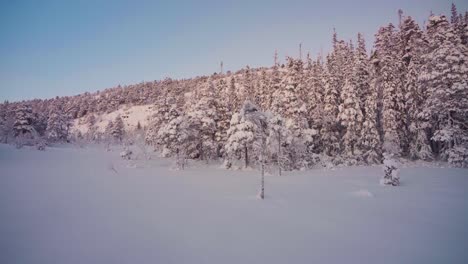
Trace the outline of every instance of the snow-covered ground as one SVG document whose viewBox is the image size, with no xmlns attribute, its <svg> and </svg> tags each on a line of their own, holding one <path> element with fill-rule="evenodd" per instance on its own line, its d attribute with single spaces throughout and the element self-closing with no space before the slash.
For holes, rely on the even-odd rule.
<svg viewBox="0 0 468 264">
<path fill-rule="evenodd" d="M 106 127 L 110 121 L 114 121 L 117 116 L 121 116 L 126 131 L 133 131 L 137 128 L 138 122 L 143 127 L 147 126 L 150 118 L 154 111 L 153 105 L 146 105 L 130 106 L 126 105 L 113 112 L 96 115 L 96 126 L 98 132 L 104 132 Z M 71 133 L 75 134 L 79 132 L 83 134 L 87 133 L 89 129 L 89 124 L 86 123 L 86 119 L 89 118 L 87 114 L 86 116 L 73 120 Z"/>
<path fill-rule="evenodd" d="M 126 161 L 118 158 L 118 151 L 108 152 L 99 149 L 49 148 L 43 152 L 0 145 L 0 263 L 81 263 L 329 263 L 468 263 L 468 170 L 447 168 L 403 168 L 400 172 L 402 186 L 398 187 L 385 187 L 378 184 L 382 173 L 380 167 L 361 167 L 286 173 L 282 177 L 266 176 L 266 200 L 255 199 L 260 179 L 257 171 L 227 171 L 216 165 L 203 166 L 196 164 L 184 171 L 171 170 L 171 160 L 155 158 L 149 161 Z"/>
</svg>

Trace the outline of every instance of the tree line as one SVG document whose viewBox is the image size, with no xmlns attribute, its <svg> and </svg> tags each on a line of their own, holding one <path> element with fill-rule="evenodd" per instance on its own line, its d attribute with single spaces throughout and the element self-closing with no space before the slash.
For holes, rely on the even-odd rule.
<svg viewBox="0 0 468 264">
<path fill-rule="evenodd" d="M 100 114 L 117 110 L 123 105 L 137 105 L 154 104 L 154 113 L 148 126 L 141 128 L 145 133 L 145 142 L 166 156 L 174 156 L 182 166 L 187 158 L 205 160 L 224 159 L 227 167 L 241 163 L 245 166 L 277 164 L 279 169 L 289 170 L 306 168 L 318 163 L 349 164 L 380 164 L 384 153 L 403 158 L 447 161 L 456 166 L 467 167 L 468 161 L 468 13 L 460 14 L 453 5 L 450 19 L 443 15 L 430 15 L 424 28 L 420 28 L 413 18 L 400 12 L 398 25 L 389 24 L 380 28 L 375 35 L 372 51 L 368 52 L 363 35 L 357 34 L 357 42 L 341 40 L 335 31 L 332 38 L 333 49 L 325 57 L 287 58 L 284 64 L 279 64 L 276 53 L 274 66 L 253 69 L 248 66 L 238 72 L 216 73 L 212 75 L 180 80 L 169 79 L 107 89 L 101 92 L 43 100 L 37 100 L 0 104 L 1 136 L 4 142 L 22 137 L 41 138 L 47 141 L 65 141 L 71 139 L 70 131 L 71 121 L 77 118 L 85 118 L 91 128 Z M 103 132 L 105 136 L 122 139 L 124 131 L 120 127 L 114 128 L 110 127 Z M 88 133 L 98 133 L 96 129 L 88 129 Z M 86 135 L 91 142 L 96 135 Z"/>
</svg>

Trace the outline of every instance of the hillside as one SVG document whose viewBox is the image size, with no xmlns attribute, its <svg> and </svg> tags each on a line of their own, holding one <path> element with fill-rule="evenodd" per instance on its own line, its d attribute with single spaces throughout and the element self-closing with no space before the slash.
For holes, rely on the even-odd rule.
<svg viewBox="0 0 468 264">
<path fill-rule="evenodd" d="M 20 147 L 24 145 L 46 145 L 77 141 L 90 143 L 133 144 L 136 134 L 144 135 L 145 143 L 168 157 L 178 157 L 183 165 L 187 159 L 210 160 L 224 159 L 227 167 L 236 163 L 248 166 L 274 165 L 286 170 L 302 170 L 324 162 L 330 162 L 334 165 L 369 165 L 382 163 L 386 155 L 402 159 L 432 161 L 446 161 L 457 167 L 468 166 L 468 51 L 468 15 L 453 10 L 451 19 L 443 15 L 431 15 L 423 28 L 410 16 L 401 14 L 399 26 L 389 24 L 381 27 L 376 34 L 370 53 L 362 34 L 358 33 L 356 42 L 340 39 L 336 31 L 332 37 L 333 50 L 324 57 L 313 58 L 309 55 L 298 58 L 288 57 L 282 65 L 276 53 L 272 67 L 253 69 L 248 66 L 234 73 L 228 72 L 182 80 L 166 79 L 67 97 L 0 104 L 1 141 L 13 143 Z"/>
</svg>

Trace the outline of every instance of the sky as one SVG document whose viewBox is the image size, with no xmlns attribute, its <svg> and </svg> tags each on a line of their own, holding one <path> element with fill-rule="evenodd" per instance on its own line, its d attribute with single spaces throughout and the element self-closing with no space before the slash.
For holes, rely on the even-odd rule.
<svg viewBox="0 0 468 264">
<path fill-rule="evenodd" d="M 449 15 L 452 1 L 430 0 L 425 1 L 387 0 L 339 1 L 335 0 L 319 1 L 308 0 L 228 1 L 213 0 L 183 1 L 179 0 L 167 1 L 75 0 L 40 1 L 32 0 L 0 0 L 0 100 L 14 101 L 38 98 L 42 99 L 91 92 L 117 86 L 168 78 L 189 78 L 219 71 L 219 64 L 223 60 L 225 70 L 238 70 L 248 65 L 252 67 L 273 65 L 274 50 L 278 50 L 280 59 L 284 61 L 285 56 L 298 56 L 300 42 L 304 53 L 310 52 L 314 56 L 321 52 L 326 53 L 330 49 L 332 32 L 335 27 L 340 39 L 354 39 L 359 31 L 366 37 L 368 49 L 372 48 L 373 36 L 379 27 L 390 22 L 397 23 L 398 19 L 397 10 L 401 8 L 421 24 L 426 20 L 430 12 Z M 454 1 L 460 11 L 468 11 L 468 0 Z"/>
</svg>

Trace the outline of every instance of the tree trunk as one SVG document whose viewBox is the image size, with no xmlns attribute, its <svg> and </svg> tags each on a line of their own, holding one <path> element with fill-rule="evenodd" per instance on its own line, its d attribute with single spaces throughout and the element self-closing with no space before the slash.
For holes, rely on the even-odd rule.
<svg viewBox="0 0 468 264">
<path fill-rule="evenodd" d="M 264 199 L 264 191 L 265 189 L 264 182 L 265 184 L 264 179 L 264 163 L 262 160 L 261 171 L 261 188 L 259 196 L 260 199 Z"/>
<path fill-rule="evenodd" d="M 249 165 L 248 150 L 247 145 L 244 146 L 245 162 L 245 167 L 246 169 Z"/>
<path fill-rule="evenodd" d="M 278 171 L 280 177 L 282 175 L 281 168 L 281 136 L 279 132 L 278 135 L 278 158 L 277 156 L 278 162 L 277 161 L 278 165 Z"/>
</svg>

